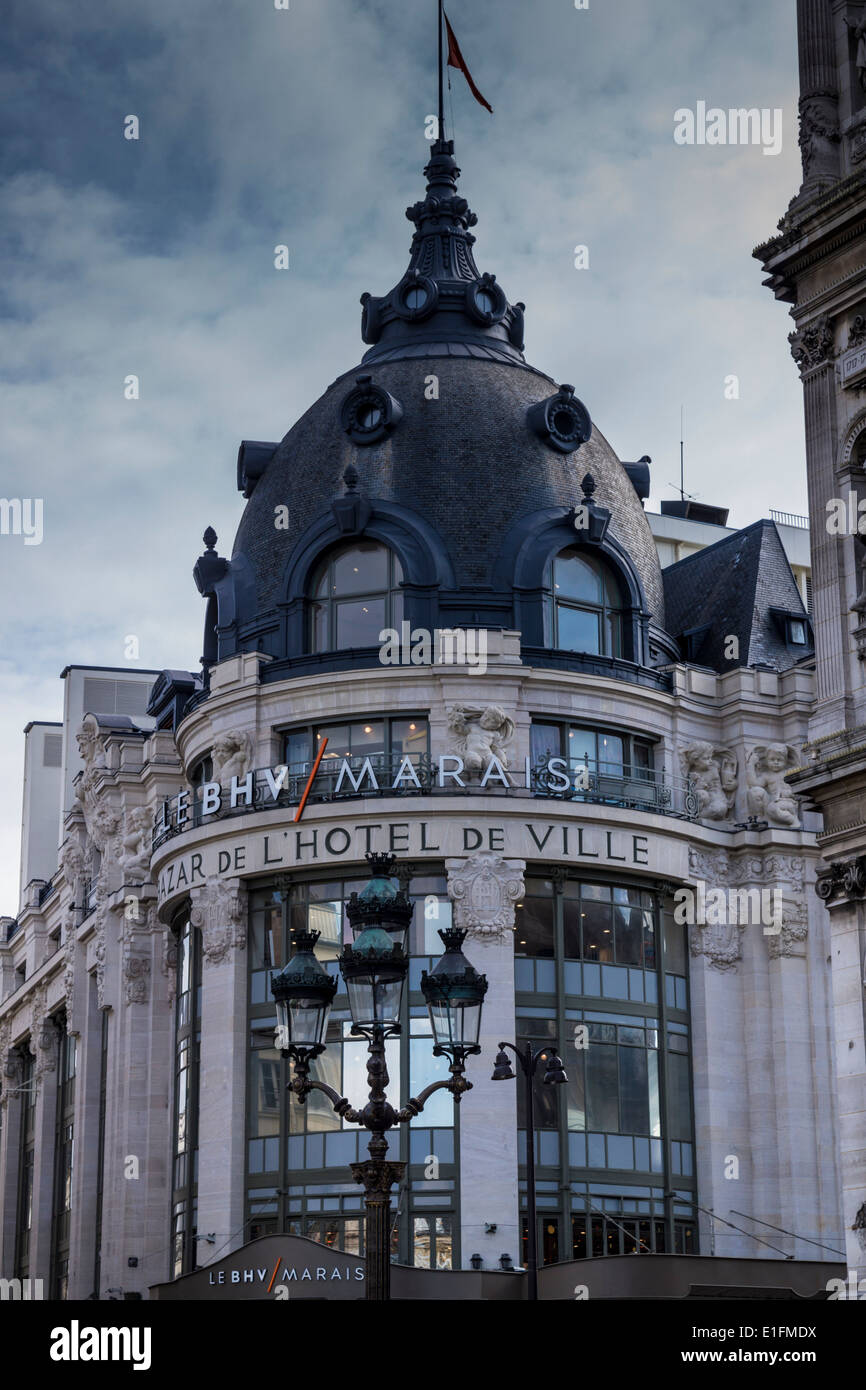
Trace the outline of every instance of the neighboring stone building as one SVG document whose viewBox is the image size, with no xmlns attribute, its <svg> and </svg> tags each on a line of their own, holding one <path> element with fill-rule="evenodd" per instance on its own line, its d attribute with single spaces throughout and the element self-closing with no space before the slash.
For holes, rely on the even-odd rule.
<svg viewBox="0 0 866 1390">
<path fill-rule="evenodd" d="M 320 955 L 334 970 L 349 895 L 366 877 L 365 852 L 390 849 L 416 905 L 402 1041 L 389 1044 L 393 1089 L 406 1099 L 440 1073 L 418 984 L 452 912 L 469 931 L 465 952 L 488 977 L 481 1056 L 468 1064 L 473 1087 L 458 1110 L 442 1092 L 392 1144 L 409 1166 L 396 1202 L 395 1250 L 403 1262 L 440 1267 L 521 1263 L 524 1186 L 521 1091 L 489 1079 L 500 1039 L 558 1043 L 569 1084 L 538 1090 L 539 1244 L 546 1262 L 632 1253 L 695 1258 L 690 1283 L 790 1287 L 789 1255 L 819 1293 L 842 1241 L 835 1131 L 827 914 L 815 891 L 817 822 L 784 781 L 799 760 L 815 698 L 811 626 L 773 523 L 762 521 L 663 571 L 636 485 L 573 393 L 526 364 L 522 306 L 478 269 L 451 144 L 432 146 L 426 197 L 407 211 L 415 227 L 410 265 L 388 296 L 363 299 L 364 362 L 339 377 L 278 444 L 242 443 L 237 482 L 248 501 L 229 560 L 210 529 L 194 577 L 206 605 L 203 676 L 165 670 L 150 692 L 151 731 L 123 714 L 86 713 L 78 733 L 84 764 L 66 812 L 59 868 L 49 884 L 32 882 L 1 943 L 3 1271 L 49 1278 L 53 1295 L 133 1293 L 220 1259 L 256 1235 L 293 1231 L 359 1253 L 362 1197 L 351 1176 L 360 1136 L 314 1094 L 302 1109 L 286 1094 L 287 1066 L 275 1045 L 270 973 L 287 959 L 290 926 L 314 926 Z M 363 1054 L 340 989 L 316 1073 L 352 1100 L 364 1100 Z M 441 661 L 420 665 L 381 641 L 384 631 L 439 634 Z M 699 1256 L 744 1257 L 739 1277 L 724 1263 L 698 1274 Z M 694 921 L 677 920 L 674 894 L 693 888 Z M 622 1261 L 622 1292 L 642 1261 Z"/>
<path fill-rule="evenodd" d="M 803 184 L 779 223 L 779 234 L 756 250 L 776 297 L 790 304 L 794 328 L 788 339 L 803 382 L 812 556 L 812 576 L 817 672 L 816 704 L 792 788 L 822 812 L 820 893 L 831 918 L 836 1071 L 844 1219 L 850 1267 L 866 1274 L 866 805 L 866 319 L 866 10 L 846 0 L 798 0 L 800 75 L 800 141 L 803 159 Z"/>
</svg>

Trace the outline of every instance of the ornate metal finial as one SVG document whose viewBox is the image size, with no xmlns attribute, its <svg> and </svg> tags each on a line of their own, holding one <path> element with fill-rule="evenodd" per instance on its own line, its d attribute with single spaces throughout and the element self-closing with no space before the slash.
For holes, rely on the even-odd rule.
<svg viewBox="0 0 866 1390">
<path fill-rule="evenodd" d="M 365 855 L 372 877 L 392 877 L 394 873 L 394 867 L 396 863 L 396 858 L 392 853 L 368 851 Z"/>
<path fill-rule="evenodd" d="M 358 474 L 353 464 L 349 464 L 343 473 L 342 478 L 346 488 L 346 492 L 351 494 L 356 492 L 358 484 Z"/>
<path fill-rule="evenodd" d="M 217 534 L 212 526 L 208 526 L 203 535 L 203 540 L 208 550 L 213 550 L 218 539 Z"/>
<path fill-rule="evenodd" d="M 453 344 L 448 355 L 486 355 L 495 360 L 522 362 L 524 306 L 512 305 L 493 274 L 480 272 L 473 254 L 477 218 L 457 188 L 460 170 L 454 157 L 453 140 L 438 139 L 433 143 L 424 172 L 426 181 L 425 197 L 406 208 L 406 217 L 414 226 L 409 265 L 398 284 L 385 296 L 362 295 L 362 338 L 372 348 L 364 357 L 365 364 L 413 353 L 424 340 L 438 345 L 434 355 L 442 355 L 441 343 Z"/>
<path fill-rule="evenodd" d="M 587 502 L 591 500 L 596 488 L 595 480 L 588 471 L 581 483 L 581 489 L 584 498 Z"/>
</svg>

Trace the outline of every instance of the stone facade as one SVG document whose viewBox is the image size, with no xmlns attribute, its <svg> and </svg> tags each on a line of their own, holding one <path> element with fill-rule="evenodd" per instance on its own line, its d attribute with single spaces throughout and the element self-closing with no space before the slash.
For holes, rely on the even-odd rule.
<svg viewBox="0 0 866 1390">
<path fill-rule="evenodd" d="M 468 929 L 467 954 L 490 982 L 483 1015 L 483 1054 L 468 1063 L 472 1088 L 460 1106 L 459 1259 L 479 1253 L 490 1268 L 503 1252 L 519 1264 L 517 1087 L 489 1082 L 495 1048 L 515 1036 L 514 915 L 527 873 L 583 871 L 666 889 L 687 885 L 780 890 L 784 904 L 778 929 L 695 925 L 690 932 L 691 1017 L 700 1239 L 702 1251 L 756 1257 L 766 1249 L 709 1219 L 735 1208 L 832 1248 L 840 1242 L 829 992 L 830 917 L 813 887 L 820 861 L 813 816 L 801 803 L 795 823 L 749 822 L 748 760 L 755 748 L 803 746 L 812 704 L 812 676 L 801 667 L 779 674 L 745 669 L 723 675 L 677 666 L 670 693 L 522 666 L 512 635 L 491 631 L 487 674 L 385 668 L 293 682 L 261 683 L 262 656 L 234 657 L 212 670 L 210 697 L 186 716 L 175 739 L 92 729 L 94 752 L 70 816 L 61 868 L 46 897 L 34 890 L 10 941 L 0 948 L 6 992 L 0 1006 L 0 1041 L 12 1081 L 23 1043 L 34 1048 L 37 1104 L 34 1260 L 42 1277 L 49 1277 L 56 1038 L 46 1021 L 63 1014 L 78 1041 L 76 1133 L 80 1156 L 73 1178 L 69 1295 L 86 1296 L 93 1291 L 97 1194 L 98 1088 L 102 1015 L 108 1015 L 108 1070 L 105 1101 L 100 1288 L 140 1291 L 169 1276 L 175 941 L 170 925 L 184 902 L 201 937 L 202 984 L 197 1261 L 204 1265 L 245 1240 L 245 1117 L 247 1102 L 247 894 L 277 874 L 361 872 L 365 848 L 393 848 L 420 873 L 427 864 L 444 866 L 456 919 Z M 656 763 L 674 783 L 700 743 L 723 752 L 725 806 L 709 801 L 693 818 L 607 804 L 542 799 L 478 786 L 458 796 L 311 801 L 298 825 L 292 806 L 223 815 L 163 839 L 141 872 L 136 807 L 157 820 L 161 802 L 187 787 L 185 772 L 230 728 L 246 736 L 251 768 L 277 765 L 285 723 L 427 708 L 433 759 L 449 748 L 449 710 L 479 702 L 479 693 L 509 717 L 509 765 L 517 769 L 529 752 L 530 718 L 596 718 L 657 737 Z M 19 1105 L 5 1082 L 0 1176 L 4 1183 L 3 1268 L 14 1263 Z M 806 1244 L 780 1236 L 785 1252 L 804 1259 Z M 26 983 L 14 987 L 20 962 L 26 962 Z"/>
<path fill-rule="evenodd" d="M 794 326 L 788 340 L 803 383 L 817 676 L 816 701 L 807 743 L 790 781 L 795 793 L 808 796 L 823 814 L 817 889 L 830 911 L 835 1067 L 845 1231 L 849 1264 L 862 1278 L 866 1271 L 866 901 L 857 867 L 866 847 L 866 634 L 863 623 L 863 519 L 858 510 L 866 501 L 866 450 L 865 363 L 861 361 L 866 291 L 863 226 L 866 215 L 866 99 L 855 34 L 863 7 L 840 0 L 798 0 L 803 184 L 779 223 L 779 234 L 756 250 L 777 298 L 789 304 Z M 843 500 L 854 524 L 833 526 L 834 499 Z"/>
</svg>

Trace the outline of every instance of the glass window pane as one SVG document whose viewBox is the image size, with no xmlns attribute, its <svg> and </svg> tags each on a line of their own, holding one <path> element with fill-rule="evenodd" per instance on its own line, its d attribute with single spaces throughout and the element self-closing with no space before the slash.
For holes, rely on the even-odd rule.
<svg viewBox="0 0 866 1390">
<path fill-rule="evenodd" d="M 340 650 L 350 648 L 358 648 L 378 645 L 380 632 L 386 627 L 385 616 L 386 607 L 384 598 L 338 603 L 336 611 L 336 648 Z"/>
<path fill-rule="evenodd" d="M 324 603 L 316 602 L 310 605 L 311 621 L 311 648 L 313 652 L 323 652 L 329 650 L 328 629 L 328 609 Z"/>
<path fill-rule="evenodd" d="M 689 1090 L 689 1061 L 687 1056 L 668 1052 L 668 1068 L 671 1092 L 671 1138 L 678 1140 L 691 1140 L 691 1112 Z"/>
<path fill-rule="evenodd" d="M 433 1056 L 433 1037 L 412 1037 L 409 1044 L 410 1066 L 410 1094 L 416 1096 L 427 1086 L 436 1081 L 448 1079 L 448 1058 Z M 426 1104 L 422 1113 L 416 1119 L 420 1125 L 448 1127 L 453 1124 L 453 1099 L 447 1091 L 443 1090 L 434 1094 Z"/>
<path fill-rule="evenodd" d="M 601 630 L 599 613 L 573 608 L 560 604 L 557 608 L 557 647 L 563 650 L 593 653 L 599 653 L 601 649 L 600 638 Z"/>
<path fill-rule="evenodd" d="M 564 956 L 566 960 L 576 961 L 581 959 L 581 936 L 582 908 L 579 900 L 564 897 L 563 902 Z"/>
<path fill-rule="evenodd" d="M 623 767 L 623 740 L 621 736 L 608 733 L 600 733 L 598 735 L 598 748 L 599 770 L 603 772 L 621 774 Z"/>
<path fill-rule="evenodd" d="M 351 751 L 350 727 L 347 723 L 328 726 L 317 726 L 313 747 L 313 758 L 317 755 L 323 741 L 327 737 L 327 744 L 323 758 L 323 762 L 329 759 L 348 757 Z"/>
<path fill-rule="evenodd" d="M 311 759 L 310 751 L 311 741 L 310 731 L 306 729 L 299 731 L 295 731 L 286 735 L 284 750 L 284 759 L 291 773 L 302 773 L 307 770 Z"/>
<path fill-rule="evenodd" d="M 351 726 L 351 744 L 353 757 L 362 759 L 375 753 L 385 753 L 385 726 L 383 720 L 374 720 L 355 723 Z"/>
<path fill-rule="evenodd" d="M 684 977 L 686 973 L 686 929 L 685 924 L 677 924 L 671 913 L 665 911 L 663 915 L 665 958 L 665 970 Z"/>
<path fill-rule="evenodd" d="M 575 1131 L 584 1131 L 586 1127 L 585 1077 L 584 1073 L 586 1049 L 574 1052 L 569 1059 L 566 1069 L 568 1076 L 566 1091 L 567 1095 L 567 1107 L 568 1129 Z"/>
<path fill-rule="evenodd" d="M 577 726 L 570 726 L 568 730 L 567 749 L 570 765 L 577 765 L 588 764 L 591 769 L 595 766 L 597 755 L 597 735 L 595 731 Z"/>
<path fill-rule="evenodd" d="M 533 722 L 531 726 L 531 764 L 545 763 L 551 758 L 561 756 L 561 733 L 559 725 Z"/>
<path fill-rule="evenodd" d="M 649 1133 L 649 1110 L 647 1064 L 647 1054 L 644 1049 L 635 1047 L 619 1047 L 619 1064 L 621 1107 L 621 1127 L 624 1132 L 645 1135 Z"/>
<path fill-rule="evenodd" d="M 612 962 L 613 958 L 613 938 L 610 906 L 606 903 L 597 903 L 587 899 L 582 899 L 580 905 L 583 934 L 583 958 L 590 961 Z"/>
<path fill-rule="evenodd" d="M 619 1126 L 618 1113 L 618 1080 L 616 1047 L 608 1044 L 592 1043 L 586 1053 L 586 1095 L 587 1125 L 594 1131 L 617 1132 Z"/>
<path fill-rule="evenodd" d="M 389 552 L 385 547 L 373 542 L 361 542 L 339 553 L 333 561 L 331 573 L 331 592 L 333 596 L 382 593 L 389 588 L 388 560 Z"/>
<path fill-rule="evenodd" d="M 341 902 L 311 903 L 308 910 L 308 928 L 320 932 L 320 938 L 315 947 L 316 957 L 324 961 L 336 959 L 340 952 L 342 941 L 342 927 L 343 915 Z"/>
<path fill-rule="evenodd" d="M 250 1118 L 251 1126 L 250 1134 L 252 1138 L 279 1135 L 280 1088 L 280 1054 L 274 1049 L 259 1049 L 252 1055 L 254 1108 Z"/>
<path fill-rule="evenodd" d="M 413 1223 L 413 1266 L 431 1269 L 432 1244 L 430 1226 L 432 1219 L 424 1216 L 415 1216 Z"/>
<path fill-rule="evenodd" d="M 553 911 L 553 899 L 526 896 L 521 904 L 516 905 L 515 918 L 515 953 L 520 956 L 554 958 Z"/>
<path fill-rule="evenodd" d="M 419 756 L 428 753 L 428 723 L 426 718 L 418 717 L 410 719 L 394 719 L 390 721 L 391 751 L 398 756 L 410 755 L 414 763 Z"/>
<path fill-rule="evenodd" d="M 644 927 L 644 911 L 639 907 L 615 906 L 613 911 L 615 938 L 615 959 L 620 964 L 637 965 L 641 963 Z"/>
<path fill-rule="evenodd" d="M 566 550 L 556 557 L 554 564 L 554 592 L 557 598 L 571 598 L 601 604 L 603 593 L 601 576 L 594 563 L 575 552 Z"/>
</svg>

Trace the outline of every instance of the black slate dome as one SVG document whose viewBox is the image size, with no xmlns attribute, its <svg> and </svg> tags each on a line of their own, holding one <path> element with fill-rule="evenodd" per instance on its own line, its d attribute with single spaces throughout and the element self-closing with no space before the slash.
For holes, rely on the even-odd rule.
<svg viewBox="0 0 866 1390">
<path fill-rule="evenodd" d="M 296 423 L 279 445 L 241 445 L 238 482 L 249 499 L 239 526 L 230 563 L 209 551 L 196 567 L 200 590 L 211 598 L 205 658 L 258 649 L 295 664 L 309 651 L 305 610 L 311 573 L 329 547 L 355 538 L 376 539 L 394 549 L 402 566 L 408 618 L 418 625 L 518 627 L 529 651 L 551 646 L 543 616 L 545 567 L 552 554 L 584 538 L 573 527 L 587 473 L 593 506 L 610 514 L 600 547 L 622 577 L 634 619 L 633 637 L 622 654 L 639 667 L 658 664 L 649 658 L 649 623 L 664 643 L 663 587 L 655 544 L 636 491 L 621 463 L 571 391 L 525 363 L 522 352 L 523 304 L 511 305 L 493 276 L 479 273 L 472 252 L 474 216 L 457 193 L 452 141 L 435 143 L 427 170 L 427 196 L 406 213 L 416 227 L 408 271 L 387 296 L 363 296 L 363 334 L 371 347 L 361 364 L 337 379 Z"/>
</svg>

